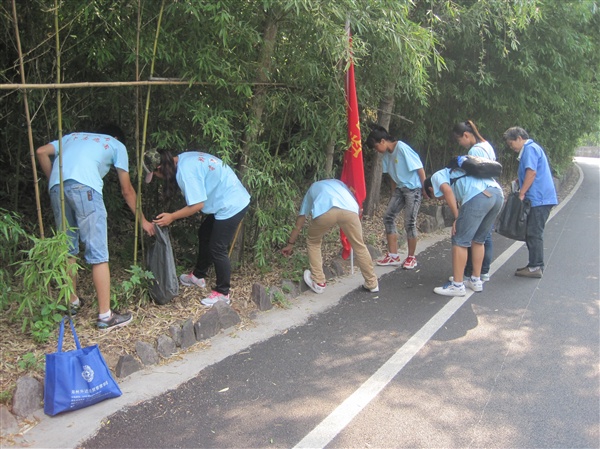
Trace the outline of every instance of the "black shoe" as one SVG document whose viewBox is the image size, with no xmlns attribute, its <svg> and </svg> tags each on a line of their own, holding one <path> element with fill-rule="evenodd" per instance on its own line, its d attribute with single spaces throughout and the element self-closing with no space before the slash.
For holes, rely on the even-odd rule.
<svg viewBox="0 0 600 449">
<path fill-rule="evenodd" d="M 70 308 L 70 314 L 72 317 L 76 316 L 80 309 L 82 308 L 85 301 L 83 298 L 79 298 L 79 304 L 76 305 L 72 303 L 71 302 L 69 306 Z"/>
<path fill-rule="evenodd" d="M 133 318 L 130 313 L 119 314 L 113 311 L 112 315 L 108 320 L 104 320 L 98 319 L 97 323 L 97 327 L 99 330 L 108 331 L 118 327 L 122 327 L 127 325 L 131 322 Z"/>
</svg>

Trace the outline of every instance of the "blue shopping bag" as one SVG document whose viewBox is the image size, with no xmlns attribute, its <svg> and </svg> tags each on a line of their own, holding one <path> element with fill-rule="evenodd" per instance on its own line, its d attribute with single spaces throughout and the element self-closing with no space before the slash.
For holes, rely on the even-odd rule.
<svg viewBox="0 0 600 449">
<path fill-rule="evenodd" d="M 86 407 L 107 399 L 121 396 L 122 392 L 112 376 L 104 359 L 100 352 L 98 345 L 81 348 L 72 320 L 68 317 L 64 317 L 60 324 L 57 352 L 46 355 L 46 367 L 44 387 L 44 412 L 51 416 L 67 411 L 72 411 Z M 65 320 L 69 320 L 77 350 L 62 352 Z"/>
</svg>

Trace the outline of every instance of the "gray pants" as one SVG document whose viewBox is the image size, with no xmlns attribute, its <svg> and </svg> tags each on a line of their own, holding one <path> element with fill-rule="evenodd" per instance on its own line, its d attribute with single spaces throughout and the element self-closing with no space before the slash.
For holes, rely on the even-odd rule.
<svg viewBox="0 0 600 449">
<path fill-rule="evenodd" d="M 397 187 L 394 191 L 389 203 L 383 220 L 385 228 L 386 234 L 397 234 L 396 219 L 402 210 L 404 210 L 404 226 L 406 233 L 408 239 L 412 239 L 417 237 L 417 229 L 416 225 L 418 212 L 422 201 L 422 188 L 410 189 L 403 187 Z"/>
</svg>

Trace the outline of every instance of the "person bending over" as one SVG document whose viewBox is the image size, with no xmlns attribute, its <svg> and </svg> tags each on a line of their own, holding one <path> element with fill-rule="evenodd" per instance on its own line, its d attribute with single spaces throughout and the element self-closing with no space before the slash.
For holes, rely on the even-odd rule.
<svg viewBox="0 0 600 449">
<path fill-rule="evenodd" d="M 129 324 L 133 320 L 130 313 L 118 313 L 110 310 L 110 277 L 107 227 L 107 213 L 102 194 L 104 177 L 113 165 L 116 169 L 122 194 L 131 211 L 135 214 L 137 194 L 131 183 L 128 168 L 128 155 L 124 142 L 124 133 L 118 126 L 111 124 L 102 127 L 95 132 L 80 132 L 68 134 L 62 138 L 60 147 L 58 140 L 49 143 L 37 149 L 37 157 L 42 170 L 49 180 L 48 188 L 57 229 L 63 228 L 59 180 L 59 149 L 62 148 L 62 164 L 65 214 L 70 242 L 70 253 L 73 261 L 79 250 L 79 240 L 85 244 L 85 259 L 92 267 L 92 277 L 97 296 L 99 313 L 96 327 L 101 330 L 109 330 Z M 76 315 L 83 303 L 75 293 L 71 298 L 71 315 Z M 141 218 L 144 231 L 149 235 L 155 235 L 154 227 L 142 214 Z M 77 283 L 75 276 L 72 282 L 76 290 Z"/>
<path fill-rule="evenodd" d="M 363 240 L 362 228 L 359 216 L 359 206 L 355 198 L 349 189 L 342 181 L 334 179 L 329 179 L 314 182 L 305 194 L 294 228 L 289 236 L 288 243 L 281 251 L 286 256 L 290 256 L 293 251 L 293 247 L 308 215 L 312 217 L 308 230 L 307 247 L 310 270 L 305 270 L 303 277 L 305 282 L 314 292 L 319 294 L 324 292 L 326 287 L 326 279 L 323 271 L 321 247 L 323 236 L 335 226 L 338 225 L 346 235 L 355 253 L 357 262 L 365 281 L 363 288 L 371 292 L 379 292 L 378 279 L 374 271 L 370 254 Z"/>
<path fill-rule="evenodd" d="M 483 284 L 480 277 L 482 263 L 484 255 L 484 242 L 503 204 L 503 193 L 499 184 L 492 178 L 484 179 L 468 176 L 460 169 L 443 168 L 425 180 L 425 185 L 428 196 L 443 197 L 447 203 L 455 219 L 452 226 L 452 257 L 453 279 L 442 286 L 434 288 L 435 293 L 446 296 L 462 296 L 466 295 L 465 285 L 476 292 L 482 292 Z M 473 268 L 471 277 L 463 280 L 464 271 L 468 255 L 469 246 L 472 252 Z"/>
<path fill-rule="evenodd" d="M 209 295 L 201 300 L 202 304 L 210 307 L 220 300 L 230 304 L 231 264 L 228 253 L 228 248 L 234 237 L 237 229 L 249 208 L 250 196 L 232 169 L 217 157 L 207 153 L 196 151 L 184 152 L 175 157 L 168 151 L 160 151 L 160 165 L 154 170 L 153 174 L 164 180 L 163 193 L 166 201 L 173 196 L 179 187 L 188 205 L 172 213 L 163 212 L 157 215 L 153 222 L 160 226 L 168 226 L 174 221 L 201 212 L 206 215 L 198 230 L 198 250 L 195 268 L 189 273 L 180 275 L 180 280 L 183 285 L 205 288 L 209 267 L 214 266 L 216 277 L 216 284 Z"/>
</svg>

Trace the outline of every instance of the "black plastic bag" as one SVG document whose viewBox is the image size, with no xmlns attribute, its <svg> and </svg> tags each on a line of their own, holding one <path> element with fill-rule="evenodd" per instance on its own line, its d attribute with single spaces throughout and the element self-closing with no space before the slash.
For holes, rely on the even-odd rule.
<svg viewBox="0 0 600 449">
<path fill-rule="evenodd" d="M 496 232 L 510 239 L 521 241 L 525 241 L 527 234 L 527 221 L 531 206 L 530 202 L 527 198 L 522 202 L 519 197 L 519 192 L 513 192 L 508 197 L 498 217 L 495 228 Z"/>
<path fill-rule="evenodd" d="M 174 257 L 168 229 L 155 225 L 155 241 L 150 247 L 147 253 L 147 267 L 155 276 L 152 287 L 149 292 L 152 299 L 158 304 L 163 305 L 171 301 L 179 292 L 179 283 L 176 273 L 176 269 Z"/>
</svg>

